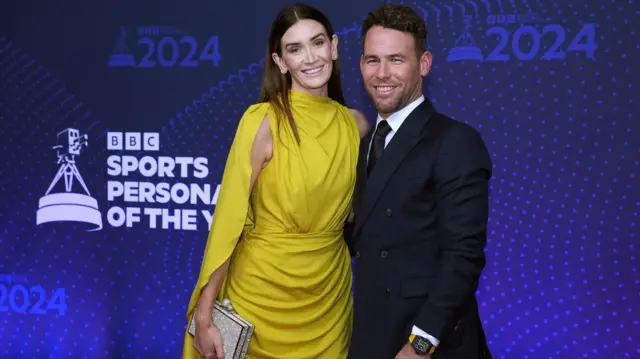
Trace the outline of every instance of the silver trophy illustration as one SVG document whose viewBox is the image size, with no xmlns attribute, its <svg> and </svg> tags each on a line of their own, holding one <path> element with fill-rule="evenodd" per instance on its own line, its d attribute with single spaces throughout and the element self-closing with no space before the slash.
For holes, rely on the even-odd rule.
<svg viewBox="0 0 640 359">
<path fill-rule="evenodd" d="M 476 44 L 471 35 L 472 21 L 472 16 L 463 14 L 464 27 L 460 36 L 456 39 L 454 47 L 450 49 L 449 53 L 446 60 L 448 62 L 467 60 L 483 61 L 483 56 L 481 50 Z"/>
<path fill-rule="evenodd" d="M 120 35 L 116 41 L 116 45 L 112 53 L 109 57 L 109 60 L 107 65 L 109 68 L 122 67 L 135 67 L 136 65 L 135 59 L 133 55 L 129 50 L 126 44 L 127 38 L 127 32 L 125 26 L 121 27 Z"/>
<path fill-rule="evenodd" d="M 88 231 L 96 231 L 102 229 L 102 219 L 97 200 L 92 197 L 76 165 L 75 158 L 82 153 L 83 148 L 88 146 L 88 138 L 87 134 L 81 135 L 77 129 L 68 128 L 57 134 L 58 144 L 52 148 L 57 151 L 57 163 L 60 167 L 44 196 L 40 198 L 36 219 L 38 225 L 53 222 L 81 222 L 96 226 Z M 54 188 L 64 176 L 64 192 L 52 193 Z M 74 192 L 74 181 L 80 184 L 85 193 Z"/>
</svg>

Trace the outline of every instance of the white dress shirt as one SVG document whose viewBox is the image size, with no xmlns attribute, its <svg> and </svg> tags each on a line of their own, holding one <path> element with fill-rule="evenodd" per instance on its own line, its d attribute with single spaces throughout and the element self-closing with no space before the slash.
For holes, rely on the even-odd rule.
<svg viewBox="0 0 640 359">
<path fill-rule="evenodd" d="M 415 108 L 425 101 L 424 96 L 421 96 L 400 110 L 390 115 L 386 120 L 392 130 L 388 134 L 385 139 L 385 148 L 389 143 L 402 124 L 405 120 Z M 379 114 L 376 121 L 376 126 L 374 130 L 374 135 L 378 125 L 383 119 Z M 372 144 L 370 140 L 367 156 L 368 161 L 369 152 Z"/>
<path fill-rule="evenodd" d="M 385 149 L 393 137 L 405 120 L 417 106 L 424 102 L 424 96 L 422 96 L 415 100 L 400 110 L 389 116 L 386 120 L 389 125 L 391 130 L 385 139 Z M 439 346 L 439 340 L 425 332 L 416 326 L 413 326 L 412 330 L 412 334 L 426 338 L 431 341 L 434 346 Z M 379 114 L 376 123 L 376 130 L 378 125 L 383 119 Z M 371 148 L 371 143 L 370 141 L 367 156 L 368 160 L 368 155 Z"/>
</svg>

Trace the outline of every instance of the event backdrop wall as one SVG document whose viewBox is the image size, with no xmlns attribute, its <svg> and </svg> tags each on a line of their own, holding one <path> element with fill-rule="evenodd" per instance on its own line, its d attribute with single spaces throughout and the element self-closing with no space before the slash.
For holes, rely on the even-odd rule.
<svg viewBox="0 0 640 359">
<path fill-rule="evenodd" d="M 217 2 L 167 0 L 148 2 L 71 2 L 3 1 L 0 17 L 1 234 L 0 239 L 0 358 L 179 358 L 187 304 L 197 276 L 226 156 L 241 113 L 257 99 L 269 25 L 285 1 Z M 438 110 L 476 127 L 485 138 L 496 168 L 492 182 L 488 261 L 478 293 L 482 317 L 495 358 L 640 358 L 640 291 L 638 225 L 640 206 L 639 174 L 638 71 L 631 59 L 639 59 L 638 2 L 633 0 L 586 1 L 516 0 L 477 0 L 435 1 L 406 1 L 427 20 L 434 67 L 428 78 L 430 96 Z M 362 46 L 358 29 L 365 14 L 379 3 L 371 0 L 353 2 L 316 0 L 309 2 L 325 12 L 339 31 L 345 92 L 350 106 L 364 110 L 372 122 L 376 117 L 362 88 L 358 64 Z"/>
</svg>

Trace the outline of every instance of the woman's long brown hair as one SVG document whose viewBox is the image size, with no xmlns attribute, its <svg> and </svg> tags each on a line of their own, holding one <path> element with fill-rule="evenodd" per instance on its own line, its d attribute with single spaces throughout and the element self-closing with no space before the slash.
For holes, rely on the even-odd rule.
<svg viewBox="0 0 640 359">
<path fill-rule="evenodd" d="M 313 20 L 323 25 L 330 39 L 335 33 L 327 17 L 320 11 L 310 6 L 303 4 L 295 4 L 284 8 L 277 16 L 272 25 L 265 57 L 262 85 L 258 102 L 268 102 L 274 107 L 278 128 L 286 117 L 298 144 L 300 139 L 292 112 L 289 96 L 292 80 L 290 73 L 282 74 L 279 68 L 272 59 L 272 54 L 276 53 L 282 57 L 281 40 L 286 31 L 298 21 L 306 19 Z M 328 97 L 344 106 L 345 104 L 344 96 L 342 91 L 339 64 L 338 60 L 334 60 L 332 72 L 328 84 Z"/>
</svg>

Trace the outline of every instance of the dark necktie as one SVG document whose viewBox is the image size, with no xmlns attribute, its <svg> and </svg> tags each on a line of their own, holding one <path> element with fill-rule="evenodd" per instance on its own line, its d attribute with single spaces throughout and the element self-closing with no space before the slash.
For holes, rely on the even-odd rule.
<svg viewBox="0 0 640 359">
<path fill-rule="evenodd" d="M 371 147 L 368 159 L 368 164 L 367 171 L 368 175 L 370 175 L 377 162 L 382 155 L 385 146 L 385 142 L 386 136 L 390 133 L 391 129 L 387 121 L 383 119 L 378 125 L 373 138 Z"/>
</svg>

